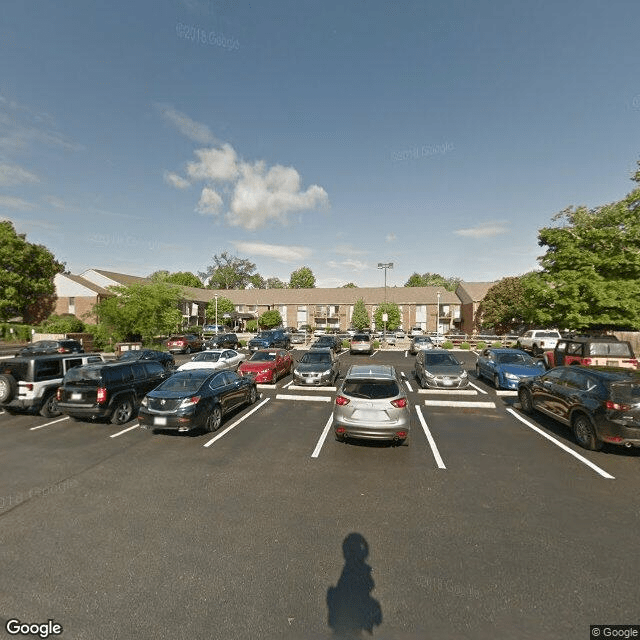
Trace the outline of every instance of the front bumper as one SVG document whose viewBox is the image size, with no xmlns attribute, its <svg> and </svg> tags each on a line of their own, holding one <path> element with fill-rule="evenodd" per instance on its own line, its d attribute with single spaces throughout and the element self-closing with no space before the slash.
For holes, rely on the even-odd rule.
<svg viewBox="0 0 640 640">
<path fill-rule="evenodd" d="M 433 378 L 425 377 L 426 388 L 433 389 L 463 389 L 469 386 L 469 381 L 468 377 L 463 378 L 448 376 L 437 376 Z"/>
</svg>

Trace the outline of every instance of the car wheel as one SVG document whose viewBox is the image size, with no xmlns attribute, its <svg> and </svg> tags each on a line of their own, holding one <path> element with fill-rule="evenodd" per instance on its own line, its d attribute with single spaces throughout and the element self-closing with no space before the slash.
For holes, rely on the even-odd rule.
<svg viewBox="0 0 640 640">
<path fill-rule="evenodd" d="M 479 366 L 476 362 L 475 369 L 475 375 L 477 379 L 480 379 L 481 377 L 481 371 Z"/>
<path fill-rule="evenodd" d="M 596 451 L 602 449 L 603 443 L 597 436 L 592 424 L 586 415 L 582 414 L 577 414 L 573 419 L 572 423 L 574 435 L 577 443 L 582 447 L 586 449 Z"/>
<path fill-rule="evenodd" d="M 130 397 L 120 400 L 119 400 L 113 412 L 111 419 L 111 424 L 121 425 L 131 420 L 133 413 L 133 403 Z"/>
<path fill-rule="evenodd" d="M 254 404 L 257 400 L 258 395 L 257 393 L 257 389 L 254 387 L 252 387 L 249 396 L 248 404 Z"/>
<path fill-rule="evenodd" d="M 0 402 L 4 403 L 11 401 L 15 394 L 17 389 L 17 385 L 15 380 L 13 376 L 5 374 L 1 374 L 0 377 Z"/>
<path fill-rule="evenodd" d="M 57 398 L 55 393 L 51 393 L 45 400 L 40 410 L 40 415 L 46 418 L 51 418 L 57 416 L 61 414 L 57 404 Z"/>
<path fill-rule="evenodd" d="M 191 352 L 191 348 L 188 346 L 185 350 L 185 354 L 190 354 Z"/>
<path fill-rule="evenodd" d="M 534 344 L 532 347 L 532 355 L 535 357 L 537 357 L 541 355 L 542 351 L 539 346 Z"/>
<path fill-rule="evenodd" d="M 222 422 L 222 413 L 221 409 L 219 405 L 215 405 L 207 418 L 206 422 L 205 427 L 208 432 L 213 432 L 218 430 Z"/>
<path fill-rule="evenodd" d="M 523 389 L 518 390 L 518 395 L 521 407 L 524 412 L 529 414 L 533 413 L 534 408 L 533 405 L 533 401 L 531 392 L 527 389 Z"/>
<path fill-rule="evenodd" d="M 494 374 L 493 379 L 493 384 L 496 389 L 500 389 L 500 382 L 498 374 Z"/>
</svg>

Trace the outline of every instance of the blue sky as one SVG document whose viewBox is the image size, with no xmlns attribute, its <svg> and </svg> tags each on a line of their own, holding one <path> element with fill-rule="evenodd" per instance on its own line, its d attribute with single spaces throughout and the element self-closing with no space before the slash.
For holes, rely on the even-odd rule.
<svg viewBox="0 0 640 640">
<path fill-rule="evenodd" d="M 29 241 L 44 244 L 75 274 L 92 267 L 146 276 L 157 269 L 199 272 L 212 263 L 212 256 L 227 251 L 255 262 L 260 275 L 285 279 L 303 264 L 312 268 L 319 286 L 380 286 L 384 279 L 377 262 L 394 262 L 387 284 L 400 286 L 417 270 L 480 282 L 523 273 L 537 266 L 537 231 L 568 205 L 595 206 L 623 198 L 634 186 L 629 179 L 640 156 L 640 3 L 635 0 L 475 0 L 324 2 L 305 0 L 249 3 L 244 0 L 68 0 L 64 2 L 3 0 L 0 24 L 0 218 L 10 219 Z"/>
</svg>

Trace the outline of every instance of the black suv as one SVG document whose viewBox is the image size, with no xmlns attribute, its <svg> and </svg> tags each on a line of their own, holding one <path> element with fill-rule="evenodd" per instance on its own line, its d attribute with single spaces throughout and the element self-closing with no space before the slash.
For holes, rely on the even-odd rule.
<svg viewBox="0 0 640 640">
<path fill-rule="evenodd" d="M 175 360 L 172 354 L 167 352 L 149 349 L 127 350 L 118 358 L 118 362 L 126 361 L 129 362 L 143 360 L 158 361 L 166 370 L 171 370 L 175 369 Z"/>
<path fill-rule="evenodd" d="M 248 343 L 248 347 L 251 352 L 263 349 L 276 348 L 291 349 L 291 339 L 289 333 L 282 329 L 277 329 L 275 330 L 269 330 L 260 332 L 252 339 Z"/>
<path fill-rule="evenodd" d="M 206 341 L 205 345 L 207 349 L 225 348 L 238 349 L 240 345 L 237 335 L 234 333 L 225 333 L 213 337 Z"/>
<path fill-rule="evenodd" d="M 60 354 L 52 355 L 20 356 L 0 362 L 0 407 L 10 413 L 19 410 L 34 412 L 38 412 L 45 417 L 53 417 L 60 414 L 56 401 L 56 391 L 68 371 L 73 368 L 90 363 L 103 362 L 101 354 L 93 353 L 91 354 Z"/>
<path fill-rule="evenodd" d="M 64 413 L 77 420 L 90 419 L 108 419 L 114 424 L 124 424 L 133 417 L 143 397 L 171 375 L 160 363 L 152 360 L 142 360 L 130 362 L 115 362 L 83 366 L 68 372 L 57 392 L 58 407 Z"/>
<path fill-rule="evenodd" d="M 573 365 L 553 368 L 544 375 L 522 379 L 519 384 L 518 394 L 522 410 L 528 413 L 538 410 L 572 429 L 577 443 L 583 448 L 594 450 L 602 448 L 604 442 L 629 447 L 640 447 L 640 374 L 631 370 Z"/>
<path fill-rule="evenodd" d="M 59 340 L 42 340 L 34 342 L 20 350 L 18 356 L 43 355 L 47 355 L 73 353 L 83 353 L 84 351 L 82 344 L 79 341 L 70 339 L 61 339 Z"/>
</svg>

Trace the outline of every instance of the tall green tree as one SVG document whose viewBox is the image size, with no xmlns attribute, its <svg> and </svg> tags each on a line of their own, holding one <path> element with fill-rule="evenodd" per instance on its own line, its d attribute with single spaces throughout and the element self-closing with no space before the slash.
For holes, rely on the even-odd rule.
<svg viewBox="0 0 640 640">
<path fill-rule="evenodd" d="M 538 236 L 539 245 L 547 248 L 540 260 L 542 268 L 539 283 L 534 282 L 530 292 L 532 305 L 539 310 L 539 315 L 558 327 L 576 329 L 599 328 L 640 329 L 640 188 L 636 188 L 622 200 L 590 209 L 583 206 L 566 208 L 552 219 L 559 224 L 541 229 Z M 640 170 L 632 179 L 640 185 Z"/>
<path fill-rule="evenodd" d="M 505 277 L 489 288 L 481 302 L 476 313 L 476 329 L 492 329 L 501 334 L 515 331 L 528 326 L 535 320 L 535 313 L 532 309 L 527 293 L 531 290 L 526 286 L 529 278 L 538 276 L 533 273 L 523 276 Z"/>
<path fill-rule="evenodd" d="M 149 279 L 159 282 L 164 282 L 172 284 L 197 288 L 204 288 L 204 285 L 200 278 L 199 278 L 191 272 L 186 271 L 170 273 L 168 270 L 160 270 L 153 273 L 149 276 Z"/>
<path fill-rule="evenodd" d="M 217 310 L 218 324 L 227 324 L 226 322 L 222 322 L 225 313 L 232 314 L 235 310 L 235 306 L 230 298 L 219 296 L 217 302 Z M 214 298 L 207 304 L 206 313 L 207 322 L 211 324 L 216 323 L 216 302 Z"/>
<path fill-rule="evenodd" d="M 262 313 L 258 319 L 258 325 L 262 328 L 268 329 L 279 326 L 283 324 L 282 316 L 278 310 L 269 310 Z"/>
<path fill-rule="evenodd" d="M 115 295 L 94 305 L 94 310 L 101 324 L 106 326 L 117 341 L 127 340 L 137 335 L 141 335 L 144 342 L 150 341 L 154 336 L 170 334 L 179 328 L 182 318 L 179 306 L 182 296 L 180 287 L 162 282 L 151 284 L 135 284 L 127 286 L 115 286 L 110 288 Z"/>
<path fill-rule="evenodd" d="M 350 282 L 343 285 L 342 284 L 342 288 L 358 288 L 356 284 L 352 282 Z"/>
<path fill-rule="evenodd" d="M 462 279 L 455 277 L 447 278 L 439 274 L 427 272 L 423 274 L 421 274 L 414 272 L 407 281 L 404 286 L 409 287 L 415 287 L 438 286 L 450 291 L 455 291 Z"/>
<path fill-rule="evenodd" d="M 388 319 L 386 323 L 386 327 L 388 331 L 394 331 L 401 325 L 401 315 L 399 306 L 395 303 L 391 302 L 384 302 L 378 305 L 374 313 L 374 318 L 376 330 L 383 329 L 385 325 L 382 314 L 387 313 Z"/>
<path fill-rule="evenodd" d="M 213 264 L 208 267 L 204 272 L 199 272 L 200 278 L 207 283 L 206 286 L 211 289 L 246 289 L 250 284 L 254 284 L 256 274 L 256 265 L 247 259 L 242 259 L 225 251 L 219 255 L 213 255 Z"/>
<path fill-rule="evenodd" d="M 290 278 L 289 287 L 293 289 L 311 288 L 315 288 L 315 284 L 316 280 L 314 275 L 310 268 L 306 266 L 304 266 L 291 273 Z"/>
<path fill-rule="evenodd" d="M 266 279 L 265 284 L 265 288 L 270 289 L 281 289 L 288 288 L 288 284 L 276 277 L 271 277 Z"/>
<path fill-rule="evenodd" d="M 0 222 L 0 320 L 7 320 L 15 316 L 25 317 L 38 298 L 50 297 L 55 294 L 53 279 L 55 275 L 64 271 L 64 263 L 57 261 L 53 255 L 46 247 L 28 242 L 25 234 L 18 234 L 11 221 L 5 220 Z"/>
<path fill-rule="evenodd" d="M 364 302 L 362 297 L 355 302 L 352 315 L 351 322 L 352 326 L 357 330 L 361 330 L 366 327 L 370 326 L 370 321 L 368 313 Z"/>
</svg>

